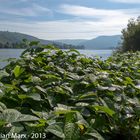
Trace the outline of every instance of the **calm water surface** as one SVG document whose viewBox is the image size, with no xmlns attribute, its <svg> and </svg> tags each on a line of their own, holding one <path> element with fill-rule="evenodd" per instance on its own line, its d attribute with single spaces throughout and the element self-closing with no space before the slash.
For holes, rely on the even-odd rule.
<svg viewBox="0 0 140 140">
<path fill-rule="evenodd" d="M 25 49 L 0 49 L 0 68 L 1 68 L 7 64 L 7 62 L 2 62 L 2 60 L 10 58 L 19 58 L 19 57 L 24 50 Z M 78 50 L 80 53 L 86 55 L 88 57 L 93 57 L 98 56 L 102 58 L 103 59 L 107 59 L 108 56 L 109 58 L 110 54 L 111 56 L 112 50 Z"/>
</svg>

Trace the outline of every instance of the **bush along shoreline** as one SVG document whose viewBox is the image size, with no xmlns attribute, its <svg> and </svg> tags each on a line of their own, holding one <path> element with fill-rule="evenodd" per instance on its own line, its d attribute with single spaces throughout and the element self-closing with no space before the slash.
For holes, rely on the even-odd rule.
<svg viewBox="0 0 140 140">
<path fill-rule="evenodd" d="M 140 52 L 131 53 L 117 54 L 103 61 L 97 58 L 94 59 L 85 57 L 75 50 L 65 51 L 49 46 L 45 46 L 41 47 L 28 49 L 23 52 L 19 60 L 13 61 L 0 71 L 0 129 L 1 135 L 15 133 L 28 135 L 23 139 L 35 139 L 64 140 L 113 140 L 117 139 L 130 140 L 139 140 L 140 136 Z M 37 133 L 36 137 L 32 136 Z"/>
</svg>

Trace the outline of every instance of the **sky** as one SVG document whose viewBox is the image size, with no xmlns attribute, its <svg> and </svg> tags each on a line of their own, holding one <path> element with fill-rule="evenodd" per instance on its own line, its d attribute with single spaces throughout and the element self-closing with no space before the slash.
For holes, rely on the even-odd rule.
<svg viewBox="0 0 140 140">
<path fill-rule="evenodd" d="M 121 29 L 126 28 L 129 18 L 137 18 L 140 14 L 140 0 L 0 0 L 0 31 L 7 31 L 18 32 L 27 34 L 32 35 L 41 39 L 51 40 L 62 39 L 91 39 L 103 35 L 116 35 L 121 34 Z"/>
</svg>

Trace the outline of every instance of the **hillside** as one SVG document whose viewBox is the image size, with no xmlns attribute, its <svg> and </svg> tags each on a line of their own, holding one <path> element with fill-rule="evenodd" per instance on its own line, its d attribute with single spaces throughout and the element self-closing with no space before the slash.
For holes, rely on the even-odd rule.
<svg viewBox="0 0 140 140">
<path fill-rule="evenodd" d="M 89 40 L 81 39 L 77 39 L 71 40 L 73 39 L 63 40 L 56 40 L 59 42 L 69 44 L 77 45 L 81 45 L 85 47 L 85 49 L 92 49 L 90 50 L 95 49 L 112 49 L 118 46 L 118 44 L 121 40 L 121 36 L 119 35 L 114 35 L 112 36 L 100 36 L 96 38 Z"/>
<path fill-rule="evenodd" d="M 82 39 L 71 39 L 57 40 L 51 41 L 53 40 L 46 40 L 40 39 L 36 37 L 29 35 L 15 32 L 1 31 L 0 32 L 0 48 L 24 48 L 25 46 L 21 43 L 23 39 L 27 39 L 29 41 L 38 41 L 42 44 L 46 45 L 48 44 L 52 44 L 58 47 L 59 48 L 65 49 L 66 48 L 86 49 L 92 49 L 90 50 L 99 49 L 112 49 L 118 46 L 118 44 L 121 40 L 121 36 L 120 35 L 108 36 L 100 36 L 96 38 L 90 40 Z"/>
<path fill-rule="evenodd" d="M 83 42 L 82 45 L 84 45 L 86 49 L 112 49 L 117 47 L 119 42 L 121 41 L 121 36 L 119 35 L 115 35 L 113 36 L 100 36 L 94 39 Z"/>
<path fill-rule="evenodd" d="M 50 44 L 54 45 L 59 48 L 64 49 L 74 48 L 77 49 L 84 49 L 83 46 L 76 45 L 61 43 L 60 42 L 47 40 L 41 39 L 38 38 L 33 36 L 21 33 L 14 32 L 4 31 L 0 31 L 0 48 L 24 48 L 26 47 L 24 43 L 22 41 L 23 39 L 27 39 L 29 41 L 39 41 L 40 43 L 41 44 L 46 45 Z"/>
<path fill-rule="evenodd" d="M 18 43 L 22 41 L 24 39 L 26 39 L 30 41 L 36 41 L 34 40 L 38 41 L 46 43 L 46 44 L 51 43 L 51 41 L 45 40 L 46 41 L 36 38 L 38 37 L 36 37 L 29 35 L 15 32 L 1 31 L 0 32 L 0 43 L 4 43 L 3 44 L 8 42 L 9 43 Z"/>
</svg>

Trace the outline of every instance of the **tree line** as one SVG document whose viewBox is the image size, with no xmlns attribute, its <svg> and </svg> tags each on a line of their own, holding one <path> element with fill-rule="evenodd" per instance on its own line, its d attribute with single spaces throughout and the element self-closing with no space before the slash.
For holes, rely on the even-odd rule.
<svg viewBox="0 0 140 140">
<path fill-rule="evenodd" d="M 28 45 L 24 42 L 19 42 L 11 43 L 8 42 L 4 43 L 0 43 L 0 48 L 13 49 L 13 48 L 16 49 L 24 49 L 28 48 Z M 65 44 L 58 44 L 54 42 L 50 45 L 53 45 L 61 49 L 84 49 L 84 46 L 83 45 L 79 45 L 75 46 L 77 45 Z"/>
</svg>

